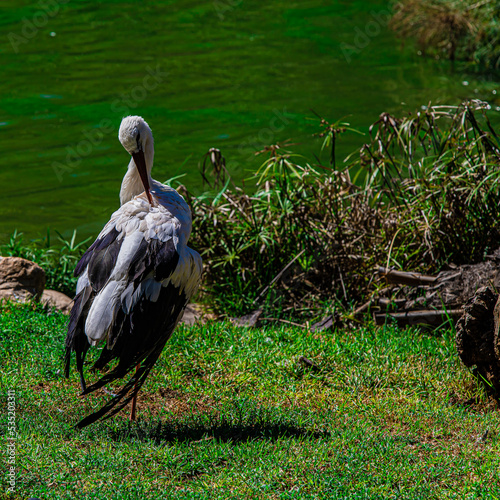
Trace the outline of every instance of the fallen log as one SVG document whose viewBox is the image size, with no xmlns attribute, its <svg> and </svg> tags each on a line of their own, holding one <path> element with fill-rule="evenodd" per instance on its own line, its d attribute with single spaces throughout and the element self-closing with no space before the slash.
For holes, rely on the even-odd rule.
<svg viewBox="0 0 500 500">
<path fill-rule="evenodd" d="M 427 324 L 433 326 L 438 326 L 451 319 L 456 323 L 463 312 L 463 307 L 480 288 L 486 286 L 500 289 L 500 248 L 482 262 L 471 265 L 455 266 L 434 276 L 425 275 L 417 272 L 410 272 L 390 269 L 382 266 L 377 268 L 377 272 L 390 286 L 379 293 L 371 303 L 371 309 L 374 315 L 374 319 L 377 324 L 382 324 L 393 318 L 400 325 Z"/>
<path fill-rule="evenodd" d="M 464 306 L 464 313 L 457 323 L 456 330 L 456 345 L 459 356 L 464 365 L 472 369 L 474 374 L 483 384 L 487 392 L 499 402 L 500 388 L 500 340 L 499 336 L 500 320 L 500 304 L 499 295 L 488 287 L 481 287 Z"/>
<path fill-rule="evenodd" d="M 449 322 L 449 320 L 455 322 L 462 316 L 463 312 L 460 308 L 460 310 L 422 310 L 399 312 L 375 313 L 374 317 L 376 325 L 383 325 L 390 319 L 395 320 L 398 326 L 402 326 L 422 324 L 438 327 Z"/>
</svg>

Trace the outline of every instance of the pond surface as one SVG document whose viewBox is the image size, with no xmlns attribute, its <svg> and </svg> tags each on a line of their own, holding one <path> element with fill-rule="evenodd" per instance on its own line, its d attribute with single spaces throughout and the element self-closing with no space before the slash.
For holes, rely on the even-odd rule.
<svg viewBox="0 0 500 500">
<path fill-rule="evenodd" d="M 455 104 L 468 97 L 486 98 L 495 106 L 496 83 L 487 77 L 473 77 L 452 69 L 448 63 L 420 58 L 410 46 L 403 48 L 387 28 L 387 2 L 359 0 L 313 0 L 306 2 L 248 0 L 107 2 L 44 0 L 39 3 L 3 2 L 0 23 L 0 50 L 2 62 L 0 109 L 0 148 L 2 156 L 0 172 L 0 244 L 17 228 L 31 239 L 45 234 L 48 227 L 69 235 L 75 227 L 81 236 L 96 235 L 118 205 L 118 193 L 129 157 L 116 138 L 120 120 L 127 114 L 141 114 L 154 130 L 156 151 L 153 177 L 162 181 L 185 173 L 182 182 L 197 194 L 203 190 L 197 164 L 210 147 L 221 148 L 235 179 L 249 178 L 264 159 L 253 154 L 264 145 L 288 139 L 298 144 L 292 148 L 314 162 L 312 154 L 320 151 L 320 139 L 311 139 L 319 124 L 312 110 L 331 121 L 344 117 L 364 133 L 382 111 L 399 114 L 430 102 Z M 340 159 L 362 143 L 364 137 L 352 134 L 343 136 L 339 146 Z"/>
</svg>

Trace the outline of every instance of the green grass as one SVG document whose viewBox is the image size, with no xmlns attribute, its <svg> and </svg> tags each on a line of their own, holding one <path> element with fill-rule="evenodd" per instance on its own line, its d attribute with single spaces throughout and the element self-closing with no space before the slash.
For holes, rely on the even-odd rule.
<svg viewBox="0 0 500 500">
<path fill-rule="evenodd" d="M 413 329 L 365 327 L 315 334 L 296 327 L 245 329 L 224 322 L 177 330 L 140 394 L 138 423 L 129 423 L 126 413 L 78 432 L 72 425 L 105 399 L 105 394 L 81 400 L 75 373 L 68 382 L 61 373 L 66 317 L 50 313 L 38 306 L 0 305 L 0 353 L 2 398 L 1 429 L 6 432 L 6 390 L 16 390 L 17 455 L 17 482 L 15 498 L 65 499 L 264 498 L 384 499 L 389 498 L 499 498 L 500 442 L 498 436 L 500 418 L 468 372 L 458 362 L 451 330 L 444 330 L 438 335 Z M 296 361 L 301 354 L 315 362 L 320 371 L 305 370 Z M 3 468 L 1 498 L 5 491 L 5 472 Z M 488 439 L 476 441 L 488 429 Z"/>
</svg>

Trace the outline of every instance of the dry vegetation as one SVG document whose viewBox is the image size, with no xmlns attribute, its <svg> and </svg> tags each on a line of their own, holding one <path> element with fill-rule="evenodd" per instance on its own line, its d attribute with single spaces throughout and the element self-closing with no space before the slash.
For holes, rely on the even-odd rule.
<svg viewBox="0 0 500 500">
<path fill-rule="evenodd" d="M 326 309 L 348 308 L 367 300 L 378 286 L 374 279 L 374 268 L 377 264 L 434 273 L 450 262 L 457 264 L 477 262 L 497 246 L 500 234 L 495 222 L 500 214 L 499 170 L 500 154 L 498 138 L 487 117 L 488 105 L 474 100 L 458 107 L 435 106 L 400 119 L 384 113 L 370 129 L 370 140 L 340 167 L 334 166 L 334 144 L 343 127 L 321 120 L 324 147 L 333 148 L 329 165 L 296 164 L 294 155 L 275 145 L 267 149 L 269 157 L 258 172 L 255 192 L 250 193 L 232 185 L 224 171 L 223 159 L 216 150 L 210 154 L 215 173 L 212 194 L 190 199 L 194 214 L 193 246 L 202 252 L 205 264 L 205 292 L 219 309 L 236 315 L 263 306 L 271 315 L 313 317 Z"/>
<path fill-rule="evenodd" d="M 498 69 L 500 62 L 500 53 L 498 46 L 500 35 L 500 27 L 498 21 L 499 8 L 498 2 L 491 0 L 403 0 L 396 3 L 394 16 L 391 22 L 391 26 L 402 39 L 414 38 L 422 52 L 437 56 L 442 55 L 452 60 L 458 59 L 478 63 L 482 66 L 491 69 Z"/>
<path fill-rule="evenodd" d="M 263 308 L 263 317 L 304 322 L 319 319 L 327 312 L 343 314 L 367 302 L 382 285 L 374 271 L 378 266 L 433 274 L 449 265 L 480 262 L 498 247 L 500 232 L 497 223 L 500 213 L 500 152 L 499 139 L 488 118 L 488 104 L 473 100 L 459 106 L 433 106 L 400 118 L 385 113 L 372 125 L 366 144 L 341 163 L 335 159 L 335 144 L 348 129 L 347 124 L 320 120 L 319 125 L 327 160 L 308 163 L 288 150 L 288 145 L 272 145 L 259 153 L 268 156 L 255 177 L 255 188 L 244 190 L 234 184 L 226 171 L 222 154 L 214 149 L 207 154 L 201 169 L 210 191 L 196 198 L 180 188 L 192 207 L 194 229 L 189 243 L 203 255 L 205 273 L 201 298 L 220 314 L 238 316 Z M 49 237 L 30 246 L 24 245 L 16 233 L 1 250 L 3 255 L 23 256 L 40 263 L 49 273 L 49 286 L 71 294 L 74 289 L 72 270 L 86 243 L 60 239 L 63 247 L 54 250 Z"/>
</svg>

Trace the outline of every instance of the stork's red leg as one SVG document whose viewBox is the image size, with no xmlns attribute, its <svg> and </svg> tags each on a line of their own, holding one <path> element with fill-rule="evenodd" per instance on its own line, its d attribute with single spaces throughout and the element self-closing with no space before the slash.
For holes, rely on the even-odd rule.
<svg viewBox="0 0 500 500">
<path fill-rule="evenodd" d="M 136 410 L 137 394 L 138 390 L 137 389 L 138 380 L 137 378 L 134 386 L 134 393 L 132 401 L 132 406 L 131 411 L 130 418 L 131 422 L 136 420 Z M 136 370 L 135 375 L 137 377 L 137 374 L 140 367 L 140 363 L 136 366 Z"/>
</svg>

